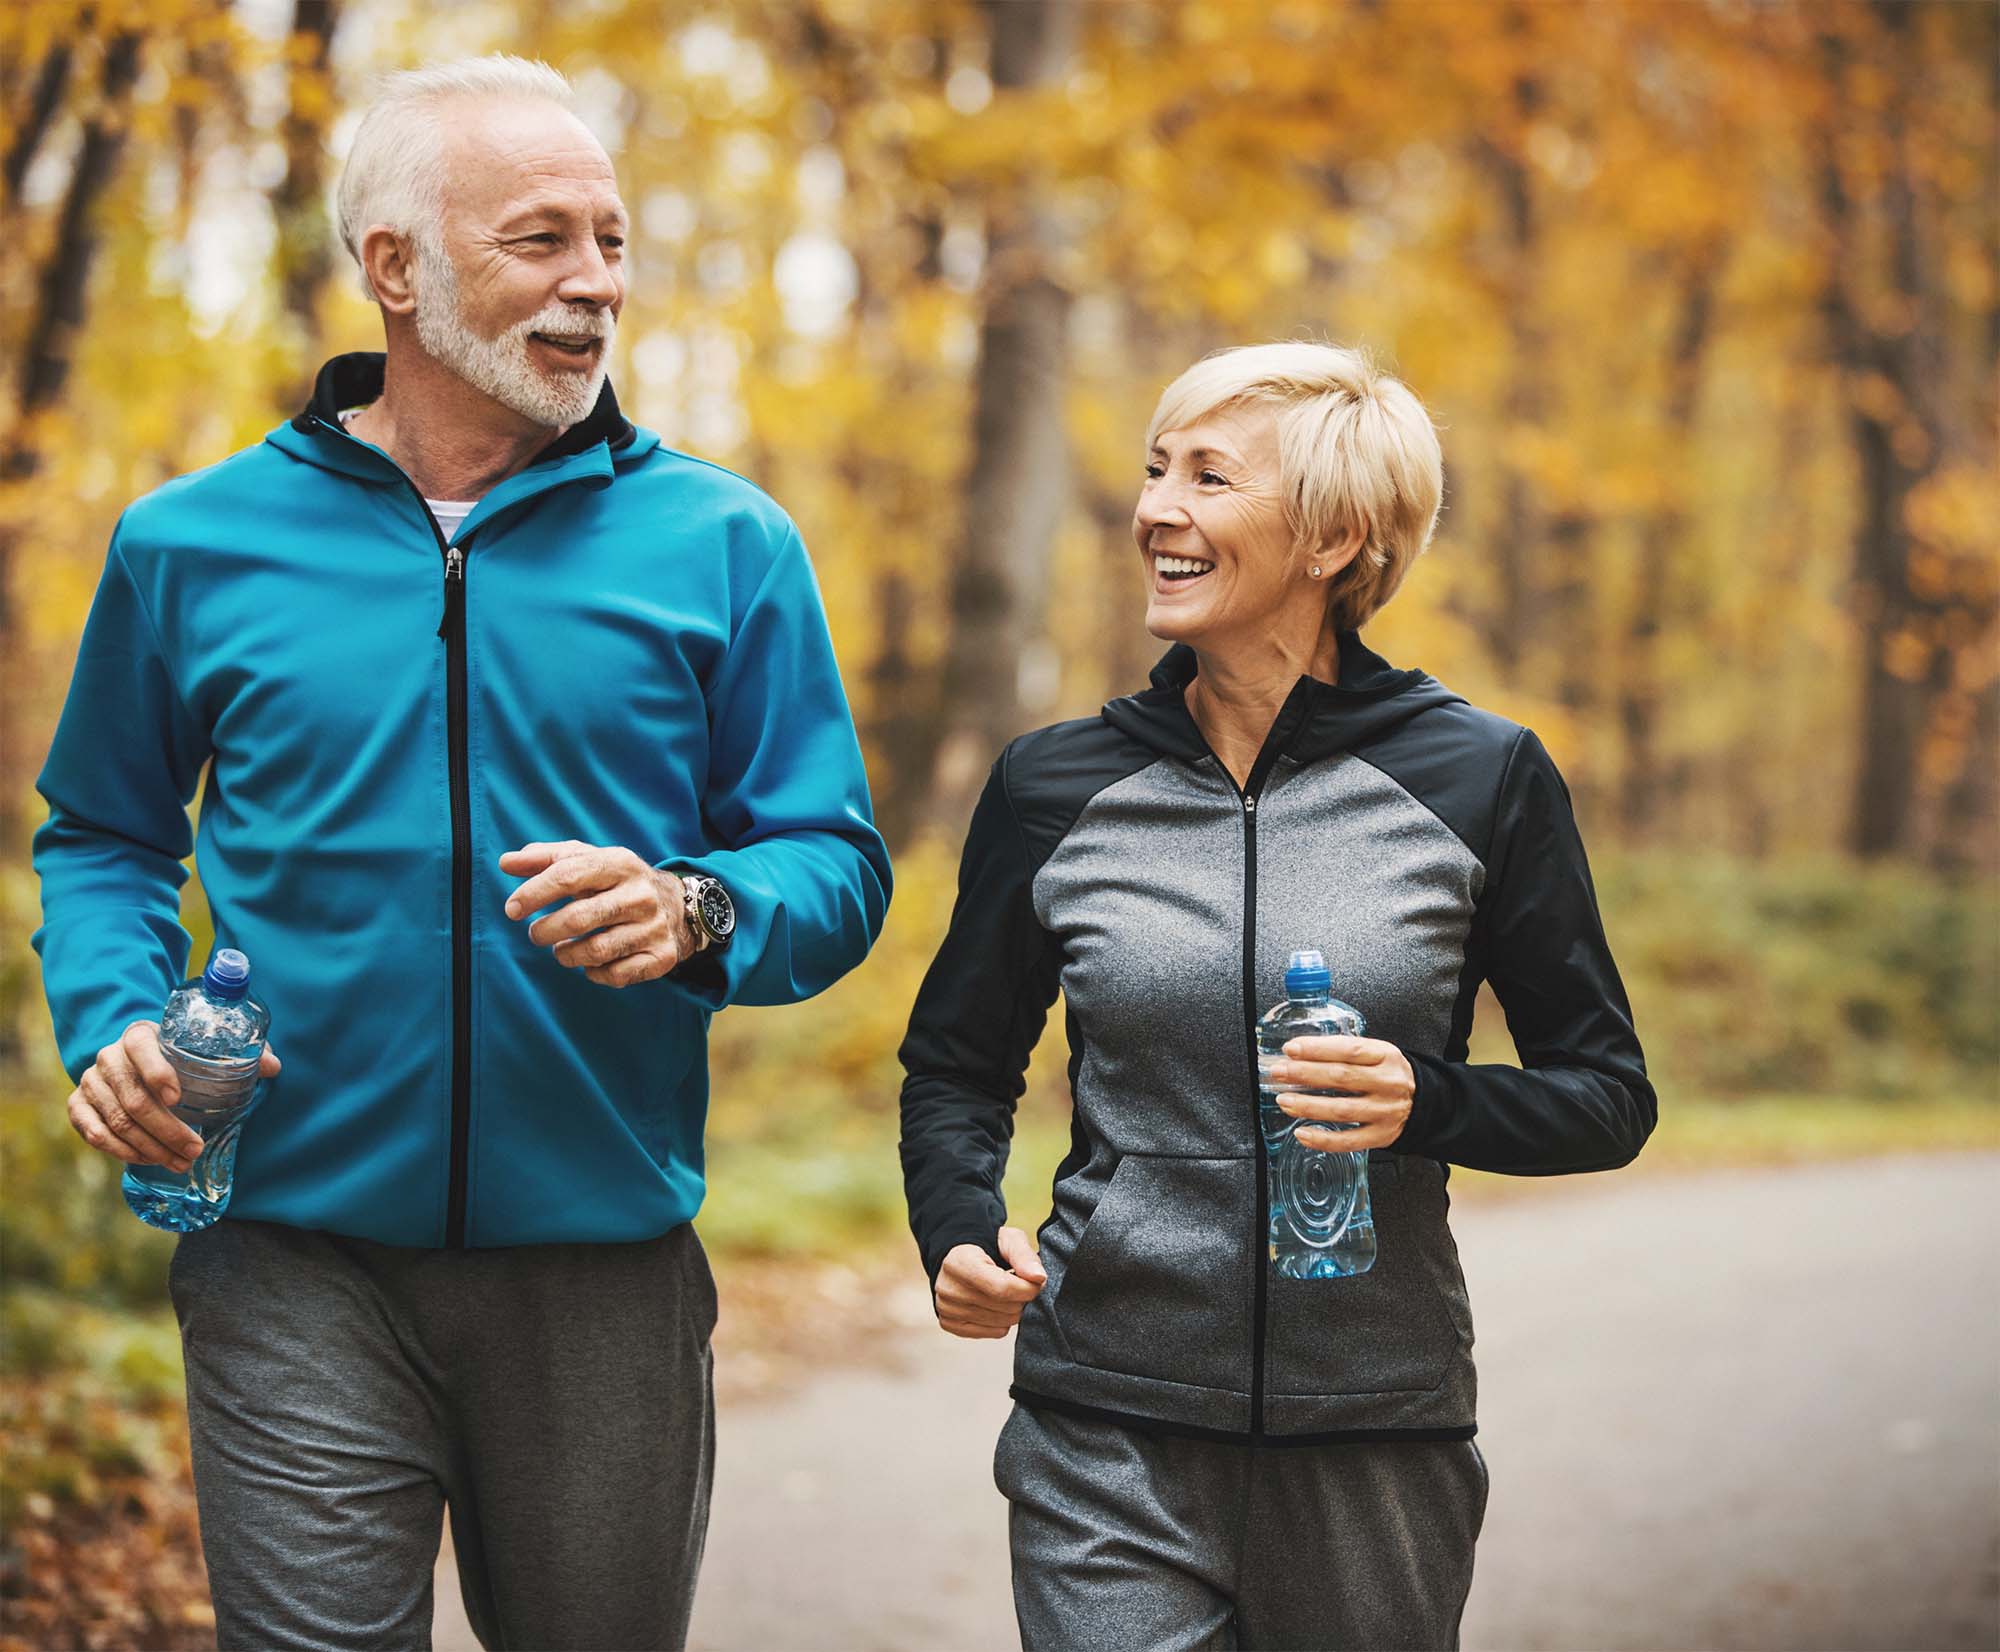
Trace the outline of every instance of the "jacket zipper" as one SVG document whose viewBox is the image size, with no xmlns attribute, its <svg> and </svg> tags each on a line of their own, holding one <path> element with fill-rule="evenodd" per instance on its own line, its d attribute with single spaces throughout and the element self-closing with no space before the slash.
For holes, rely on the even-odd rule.
<svg viewBox="0 0 2000 1652">
<path fill-rule="evenodd" d="M 1208 753 L 1239 798 L 1244 834 L 1243 936 L 1242 951 L 1244 1022 L 1248 1062 L 1250 1122 L 1255 1168 L 1255 1201 L 1251 1215 L 1250 1252 L 1254 1269 L 1249 1435 L 1253 1441 L 1263 1437 L 1269 1262 L 1269 1169 L 1261 1122 L 1261 1098 L 1257 1035 L 1256 941 L 1257 879 L 1256 830 L 1258 803 L 1277 758 L 1288 744 L 1301 709 L 1296 694 L 1281 709 L 1242 787 L 1210 747 Z"/>
<path fill-rule="evenodd" d="M 452 1052 L 446 1248 L 465 1249 L 470 1123 L 471 866 L 465 626 L 466 558 L 462 547 L 448 543 L 423 494 L 408 474 L 397 467 L 433 534 L 444 564 L 444 610 L 436 635 L 445 642 L 447 675 L 448 780 L 452 851 L 451 924 L 452 954 Z M 312 423 L 349 440 L 356 440 L 337 424 L 314 414 Z"/>
<path fill-rule="evenodd" d="M 466 559 L 461 547 L 447 544 L 426 502 L 422 507 L 445 557 L 444 610 L 438 633 L 446 646 L 449 797 L 452 843 L 452 965 L 453 1037 L 448 1198 L 446 1245 L 451 1250 L 465 1249 L 470 1120 L 471 867 L 465 623 Z"/>
<path fill-rule="evenodd" d="M 1264 1381 L 1268 1283 L 1269 1221 L 1268 1158 L 1262 1126 L 1260 1075 L 1258 1067 L 1256 977 L 1256 813 L 1258 792 L 1246 786 L 1242 795 L 1245 859 L 1243 940 L 1243 976 L 1244 1010 L 1250 1073 L 1251 1135 L 1255 1156 L 1255 1198 L 1252 1215 L 1251 1252 L 1254 1274 L 1252 1337 L 1253 1353 L 1250 1398 L 1250 1434 L 1254 1440 L 1264 1434 Z M 1260 778 L 1254 774 L 1250 778 L 1253 784 Z"/>
</svg>

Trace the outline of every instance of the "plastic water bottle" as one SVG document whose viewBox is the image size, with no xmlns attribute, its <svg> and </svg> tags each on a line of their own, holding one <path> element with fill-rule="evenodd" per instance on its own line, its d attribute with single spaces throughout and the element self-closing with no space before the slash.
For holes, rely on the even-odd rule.
<svg viewBox="0 0 2000 1652">
<path fill-rule="evenodd" d="M 1300 1145 L 1294 1133 L 1302 1122 L 1277 1106 L 1278 1094 L 1307 1092 L 1304 1087 L 1261 1082 L 1261 1117 L 1268 1167 L 1270 1260 L 1279 1276 L 1302 1279 L 1333 1278 L 1365 1273 L 1374 1265 L 1377 1247 L 1368 1187 L 1366 1152 L 1333 1152 Z M 1285 976 L 1286 999 L 1261 1018 L 1257 1027 L 1260 1074 L 1284 1058 L 1283 1045 L 1300 1036 L 1362 1036 L 1366 1023 L 1358 1011 L 1333 997 L 1331 977 L 1323 954 L 1317 951 L 1293 952 Z M 1318 1127 L 1349 1130 L 1358 1126 L 1344 1123 Z"/>
<path fill-rule="evenodd" d="M 182 1233 L 207 1228 L 225 1213 L 232 1189 L 237 1145 L 243 1125 L 258 1101 L 258 1071 L 269 1028 L 269 1009 L 247 991 L 251 965 L 243 952 L 225 948 L 215 952 L 202 976 L 186 981 L 171 994 L 161 1016 L 160 1041 L 164 1056 L 180 1078 L 180 1101 L 169 1111 L 203 1138 L 204 1145 L 186 1173 L 155 1164 L 128 1166 L 121 1182 L 126 1202 L 135 1214 L 154 1227 Z"/>
</svg>

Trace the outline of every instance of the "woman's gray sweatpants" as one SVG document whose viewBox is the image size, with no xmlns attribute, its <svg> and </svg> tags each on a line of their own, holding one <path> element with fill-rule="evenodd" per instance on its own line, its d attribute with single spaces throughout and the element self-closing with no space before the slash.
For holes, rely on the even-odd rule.
<svg viewBox="0 0 2000 1652">
<path fill-rule="evenodd" d="M 431 1646 L 432 1580 L 447 1505 L 468 1617 L 488 1649 L 665 1648 L 683 1645 L 707 1523 L 714 1440 L 709 1338 L 717 1312 L 713 1280 L 691 1226 L 634 1244 L 570 1244 L 462 1251 L 407 1249 L 262 1223 L 227 1221 L 180 1240 L 169 1279 L 182 1332 L 201 1534 L 222 1648 L 400 1651 Z"/>
<path fill-rule="evenodd" d="M 1488 1490 L 1484 1463 L 1472 1442 L 1409 1442 L 1271 1448 L 1179 1438 L 1017 1406 L 998 1439 L 995 1481 L 1009 1501 L 1014 1593 L 1023 1648 L 1036 1652 L 1181 1652 L 1258 1648 L 1279 1652 L 1455 1648 Z"/>
</svg>

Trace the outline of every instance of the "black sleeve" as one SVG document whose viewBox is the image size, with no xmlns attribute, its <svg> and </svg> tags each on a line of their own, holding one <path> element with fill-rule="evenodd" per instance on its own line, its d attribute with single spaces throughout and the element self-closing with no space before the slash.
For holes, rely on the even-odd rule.
<svg viewBox="0 0 2000 1652">
<path fill-rule="evenodd" d="M 974 812 L 962 856 L 958 893 L 949 928 L 921 987 L 899 1056 L 907 1075 L 901 1091 L 901 1156 L 912 1231 L 932 1282 L 948 1252 L 962 1243 L 976 1243 L 1003 1268 L 995 1237 L 1006 1216 L 1000 1189 L 1012 1133 L 1015 1105 L 1025 1086 L 1025 1071 L 1058 989 L 1062 957 L 1059 944 L 1040 924 L 1032 907 L 1029 855 L 1006 788 L 1008 753 L 1002 752 Z"/>
<path fill-rule="evenodd" d="M 1539 738 L 1524 729 L 1511 750 L 1500 786 L 1488 876 L 1469 941 L 1470 989 L 1481 973 L 1493 984 L 1523 1066 L 1475 1065 L 1406 1052 L 1417 1077 L 1413 1109 L 1397 1149 L 1476 1169 L 1531 1175 L 1612 1169 L 1633 1160 L 1653 1128 L 1657 1108 L 1625 992 L 1608 947 L 1567 787 Z"/>
</svg>

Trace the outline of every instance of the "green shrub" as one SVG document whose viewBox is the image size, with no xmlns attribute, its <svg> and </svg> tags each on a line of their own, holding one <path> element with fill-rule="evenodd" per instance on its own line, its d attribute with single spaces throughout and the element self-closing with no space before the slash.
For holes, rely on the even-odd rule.
<svg viewBox="0 0 2000 1652">
<path fill-rule="evenodd" d="M 0 1251 L 8 1287 L 31 1283 L 78 1298 L 137 1307 L 155 1306 L 165 1301 L 165 1279 L 174 1239 L 146 1226 L 131 1215 L 118 1188 L 122 1165 L 84 1146 L 69 1126 L 62 1103 L 69 1087 L 59 1071 L 33 1095 L 0 1096 L 0 1163 L 4 1163 L 6 1195 L 0 1202 Z"/>
<path fill-rule="evenodd" d="M 1715 1098 L 1780 1092 L 1888 1101 L 1950 1095 L 2000 1101 L 2000 894 L 1988 883 L 1945 879 L 1905 867 L 1822 862 L 1753 864 L 1716 857 L 1662 853 L 1603 857 L 1598 869 L 1600 902 L 1653 1074 L 1665 1087 Z"/>
</svg>

